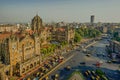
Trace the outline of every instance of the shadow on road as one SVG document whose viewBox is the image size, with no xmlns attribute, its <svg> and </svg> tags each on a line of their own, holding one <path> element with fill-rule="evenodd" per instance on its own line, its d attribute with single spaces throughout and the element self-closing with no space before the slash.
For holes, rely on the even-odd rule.
<svg viewBox="0 0 120 80">
<path fill-rule="evenodd" d="M 59 73 L 60 77 L 60 80 L 66 80 L 67 77 L 71 75 L 70 74 L 76 70 L 78 70 L 82 72 L 83 75 L 86 70 L 92 70 L 101 69 L 106 75 L 110 80 L 113 79 L 111 80 L 116 80 L 120 79 L 120 72 L 116 70 L 112 70 L 104 68 L 100 68 L 88 66 L 74 66 L 76 67 L 72 67 L 70 71 L 65 70 L 64 68 L 60 70 L 60 75 Z M 85 79 L 88 80 L 90 79 Z M 94 65 L 95 65 L 95 64 L 94 63 Z"/>
</svg>

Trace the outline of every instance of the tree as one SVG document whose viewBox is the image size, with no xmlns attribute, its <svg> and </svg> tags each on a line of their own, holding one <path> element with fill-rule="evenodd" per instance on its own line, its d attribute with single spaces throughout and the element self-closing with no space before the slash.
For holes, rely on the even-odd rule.
<svg viewBox="0 0 120 80">
<path fill-rule="evenodd" d="M 91 38 L 99 36 L 101 33 L 101 32 L 96 29 L 92 28 L 86 28 L 82 27 L 80 28 L 75 30 L 75 32 L 76 32 L 82 37 Z"/>
<path fill-rule="evenodd" d="M 116 37 L 116 40 L 120 42 L 120 37 Z"/>
<path fill-rule="evenodd" d="M 76 30 L 80 35 L 80 36 L 84 37 L 84 32 L 80 29 L 76 29 Z"/>
<path fill-rule="evenodd" d="M 114 32 L 113 35 L 114 38 L 113 39 L 120 42 L 119 32 L 118 34 L 118 32 Z"/>
<path fill-rule="evenodd" d="M 118 37 L 118 32 L 114 32 L 113 35 L 115 38 Z"/>
<path fill-rule="evenodd" d="M 89 30 L 90 29 L 86 28 L 84 30 L 84 37 L 89 37 Z"/>
<path fill-rule="evenodd" d="M 45 48 L 41 49 L 41 52 L 44 54 L 48 53 L 47 52 L 47 50 L 48 49 Z"/>
<path fill-rule="evenodd" d="M 75 31 L 75 36 L 74 41 L 76 42 L 80 42 L 82 38 L 77 31 L 76 33 Z"/>
<path fill-rule="evenodd" d="M 63 41 L 59 44 L 63 46 L 64 46 L 68 44 L 67 41 Z"/>
<path fill-rule="evenodd" d="M 96 69 L 96 73 L 100 76 L 104 75 L 104 72 L 102 70 L 98 69 Z"/>
</svg>

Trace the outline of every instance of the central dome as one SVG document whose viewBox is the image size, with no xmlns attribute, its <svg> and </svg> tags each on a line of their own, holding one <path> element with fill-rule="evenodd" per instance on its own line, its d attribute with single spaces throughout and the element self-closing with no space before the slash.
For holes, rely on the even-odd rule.
<svg viewBox="0 0 120 80">
<path fill-rule="evenodd" d="M 33 17 L 35 18 L 32 19 L 32 24 L 31 22 L 32 27 L 31 27 L 34 32 L 37 32 L 35 31 L 39 32 L 41 27 L 42 27 L 42 19 L 37 15 Z"/>
</svg>

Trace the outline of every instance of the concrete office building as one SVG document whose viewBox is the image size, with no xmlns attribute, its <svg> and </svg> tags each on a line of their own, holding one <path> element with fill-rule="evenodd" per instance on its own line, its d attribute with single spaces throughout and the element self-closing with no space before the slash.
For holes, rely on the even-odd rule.
<svg viewBox="0 0 120 80">
<path fill-rule="evenodd" d="M 93 15 L 91 15 L 90 21 L 92 25 L 94 22 L 95 16 Z"/>
</svg>

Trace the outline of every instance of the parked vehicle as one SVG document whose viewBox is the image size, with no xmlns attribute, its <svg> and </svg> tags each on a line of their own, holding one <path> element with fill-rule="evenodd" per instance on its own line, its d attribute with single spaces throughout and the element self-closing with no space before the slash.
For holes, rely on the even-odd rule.
<svg viewBox="0 0 120 80">
<path fill-rule="evenodd" d="M 72 68 L 69 66 L 68 66 L 64 69 L 69 70 Z"/>
<path fill-rule="evenodd" d="M 58 78 L 59 76 L 59 74 L 55 74 L 55 78 Z"/>
<path fill-rule="evenodd" d="M 87 62 L 82 62 L 79 64 L 85 65 L 86 63 Z"/>
<path fill-rule="evenodd" d="M 47 76 L 42 80 L 49 80 L 49 77 Z"/>
<path fill-rule="evenodd" d="M 112 63 L 112 61 L 108 60 L 107 63 Z"/>
<path fill-rule="evenodd" d="M 91 80 L 95 80 L 95 77 L 93 76 L 91 76 Z"/>
<path fill-rule="evenodd" d="M 118 61 L 114 59 L 113 58 L 112 62 L 115 63 Z"/>
<path fill-rule="evenodd" d="M 86 54 L 87 57 L 90 57 L 90 54 Z"/>
</svg>

